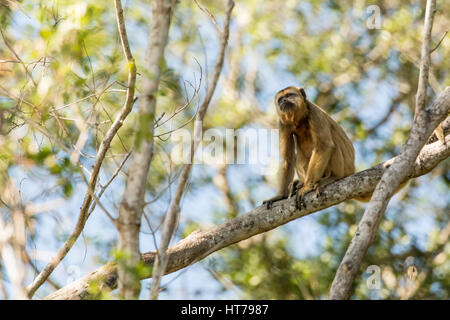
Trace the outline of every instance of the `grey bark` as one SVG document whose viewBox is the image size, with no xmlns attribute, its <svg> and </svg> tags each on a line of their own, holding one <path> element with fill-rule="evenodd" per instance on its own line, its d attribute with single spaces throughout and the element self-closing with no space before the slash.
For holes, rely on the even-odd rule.
<svg viewBox="0 0 450 320">
<path fill-rule="evenodd" d="M 164 52 L 167 42 L 171 16 L 175 1 L 155 0 L 152 5 L 152 17 L 145 60 L 145 69 L 143 73 L 142 95 L 139 100 L 137 122 L 138 137 L 135 142 L 135 149 L 131 156 L 130 167 L 125 189 L 119 207 L 118 229 L 119 233 L 118 250 L 121 256 L 118 266 L 119 282 L 119 297 L 126 299 L 137 299 L 140 292 L 140 282 L 135 271 L 136 266 L 140 260 L 139 241 L 139 234 L 149 170 L 153 155 L 153 132 L 156 102 L 155 95 L 158 89 L 161 72 L 161 68 L 164 58 Z"/>
</svg>

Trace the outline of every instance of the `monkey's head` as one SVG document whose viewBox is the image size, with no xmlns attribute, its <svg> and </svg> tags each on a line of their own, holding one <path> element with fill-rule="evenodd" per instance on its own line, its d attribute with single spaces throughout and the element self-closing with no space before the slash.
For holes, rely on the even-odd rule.
<svg viewBox="0 0 450 320">
<path fill-rule="evenodd" d="M 291 120 L 300 120 L 299 117 L 305 115 L 307 111 L 307 100 L 305 90 L 301 87 L 291 86 L 281 90 L 276 94 L 275 99 L 276 108 L 282 122 L 284 118 L 291 118 L 295 116 L 296 119 Z"/>
</svg>

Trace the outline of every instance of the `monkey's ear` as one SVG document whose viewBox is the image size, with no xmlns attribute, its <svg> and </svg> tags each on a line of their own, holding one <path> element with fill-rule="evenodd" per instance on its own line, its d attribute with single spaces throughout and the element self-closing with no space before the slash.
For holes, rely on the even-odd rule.
<svg viewBox="0 0 450 320">
<path fill-rule="evenodd" d="M 306 100 L 306 95 L 305 91 L 303 87 L 297 87 L 297 88 L 302 95 L 305 100 Z"/>
</svg>

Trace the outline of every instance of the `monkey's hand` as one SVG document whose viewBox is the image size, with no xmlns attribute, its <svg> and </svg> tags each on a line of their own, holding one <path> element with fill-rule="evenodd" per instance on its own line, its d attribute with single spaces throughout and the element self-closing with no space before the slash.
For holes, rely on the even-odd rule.
<svg viewBox="0 0 450 320">
<path fill-rule="evenodd" d="M 302 188 L 303 187 L 303 183 L 299 181 L 301 180 L 295 179 L 289 186 L 289 198 L 290 198 L 297 194 L 298 190 Z"/>
<path fill-rule="evenodd" d="M 274 197 L 263 201 L 263 205 L 265 204 L 267 209 L 269 209 L 271 208 L 273 203 L 277 201 L 278 201 L 289 198 L 285 195 L 278 195 Z"/>
<path fill-rule="evenodd" d="M 318 185 L 316 184 L 307 184 L 309 185 L 304 185 L 304 186 L 297 190 L 296 197 L 296 207 L 299 211 L 300 210 L 302 209 L 302 205 L 305 209 L 306 207 L 306 205 L 304 199 L 304 195 L 313 190 L 317 189 Z"/>
</svg>

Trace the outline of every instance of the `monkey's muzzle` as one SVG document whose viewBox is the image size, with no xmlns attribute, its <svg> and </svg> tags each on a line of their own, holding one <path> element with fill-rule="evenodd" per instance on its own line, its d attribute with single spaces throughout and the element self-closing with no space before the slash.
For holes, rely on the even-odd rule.
<svg viewBox="0 0 450 320">
<path fill-rule="evenodd" d="M 278 100 L 278 104 L 281 111 L 284 112 L 292 110 L 295 106 L 294 104 L 287 99 L 283 97 Z"/>
</svg>

